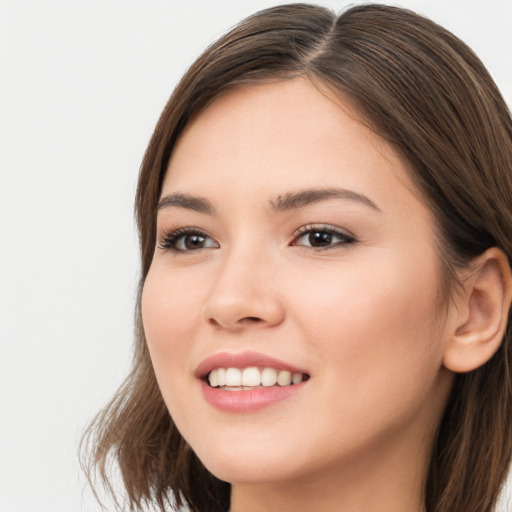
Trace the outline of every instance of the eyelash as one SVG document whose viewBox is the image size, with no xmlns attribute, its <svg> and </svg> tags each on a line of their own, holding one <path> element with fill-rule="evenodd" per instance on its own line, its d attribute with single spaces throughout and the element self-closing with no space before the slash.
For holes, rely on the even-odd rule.
<svg viewBox="0 0 512 512">
<path fill-rule="evenodd" d="M 331 226 L 323 225 L 313 225 L 306 225 L 300 228 L 294 238 L 291 245 L 297 245 L 296 241 L 308 234 L 310 236 L 315 233 L 329 234 L 332 237 L 336 237 L 340 239 L 337 243 L 331 244 L 325 246 L 315 247 L 311 245 L 309 246 L 301 246 L 318 253 L 319 252 L 324 251 L 338 247 L 353 245 L 357 242 L 356 238 L 352 235 L 345 231 Z M 311 239 L 308 240 L 311 244 Z"/>
<path fill-rule="evenodd" d="M 290 245 L 304 247 L 311 251 L 318 252 L 325 251 L 336 247 L 353 245 L 357 242 L 356 238 L 352 235 L 342 230 L 324 225 L 307 225 L 300 228 L 294 237 Z M 165 251 L 176 253 L 194 252 L 206 248 L 218 248 L 218 244 L 206 233 L 198 228 L 190 227 L 181 228 L 165 235 L 159 244 L 159 248 Z M 303 245 L 295 243 L 307 234 L 311 235 L 315 233 L 328 234 L 331 238 L 336 237 L 341 240 L 336 243 L 323 246 Z M 213 241 L 215 245 L 208 247 L 199 247 L 192 249 L 185 249 L 177 247 L 181 240 L 184 244 L 186 237 L 194 235 L 204 239 Z M 311 238 L 309 242 L 311 245 Z"/>
<path fill-rule="evenodd" d="M 196 235 L 205 239 L 209 239 L 213 240 L 210 236 L 200 229 L 191 227 L 181 228 L 174 231 L 165 235 L 159 245 L 162 250 L 177 253 L 181 253 L 190 252 L 202 249 L 205 247 L 201 247 L 194 249 L 178 249 L 177 244 L 179 243 L 180 239 L 184 240 L 186 236 Z"/>
</svg>

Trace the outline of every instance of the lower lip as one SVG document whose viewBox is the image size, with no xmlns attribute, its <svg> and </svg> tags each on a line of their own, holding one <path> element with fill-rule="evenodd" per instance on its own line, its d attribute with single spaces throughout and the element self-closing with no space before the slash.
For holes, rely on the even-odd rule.
<svg viewBox="0 0 512 512">
<path fill-rule="evenodd" d="M 207 402 L 219 410 L 226 412 L 240 413 L 256 411 L 291 397 L 302 389 L 307 381 L 301 383 L 288 386 L 274 386 L 252 390 L 232 391 L 223 390 L 211 387 L 207 383 L 201 382 L 203 394 Z"/>
</svg>

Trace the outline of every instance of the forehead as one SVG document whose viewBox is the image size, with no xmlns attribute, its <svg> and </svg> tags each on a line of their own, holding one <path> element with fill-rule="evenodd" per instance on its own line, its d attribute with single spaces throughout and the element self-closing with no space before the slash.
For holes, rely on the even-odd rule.
<svg viewBox="0 0 512 512">
<path fill-rule="evenodd" d="M 246 199 L 260 196 L 266 200 L 291 190 L 304 188 L 341 187 L 378 197 L 383 195 L 400 204 L 413 200 L 421 202 L 408 174 L 407 164 L 392 147 L 363 124 L 350 104 L 319 89 L 307 79 L 292 80 L 246 86 L 225 93 L 189 123 L 177 143 L 169 163 L 163 186 L 162 194 L 178 192 L 200 195 L 219 195 L 225 188 L 238 196 Z"/>
</svg>

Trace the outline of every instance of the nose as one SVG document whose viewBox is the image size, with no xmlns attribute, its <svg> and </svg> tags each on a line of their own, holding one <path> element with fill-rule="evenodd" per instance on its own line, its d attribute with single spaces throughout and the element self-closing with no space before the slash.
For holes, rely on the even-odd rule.
<svg viewBox="0 0 512 512">
<path fill-rule="evenodd" d="M 276 326 L 284 320 L 285 312 L 282 301 L 279 296 L 277 271 L 271 262 L 255 255 L 244 255 L 239 253 L 234 253 L 223 261 L 214 281 L 203 309 L 203 318 L 214 328 L 237 332 L 247 329 L 259 328 Z"/>
</svg>

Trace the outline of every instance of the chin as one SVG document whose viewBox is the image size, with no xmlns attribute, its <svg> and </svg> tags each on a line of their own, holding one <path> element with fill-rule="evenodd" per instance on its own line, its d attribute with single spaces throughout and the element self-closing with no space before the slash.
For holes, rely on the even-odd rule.
<svg viewBox="0 0 512 512">
<path fill-rule="evenodd" d="M 252 443 L 245 443 L 245 447 L 235 443 L 225 443 L 221 448 L 217 443 L 216 450 L 203 446 L 194 451 L 208 471 L 221 480 L 231 483 L 245 483 L 260 484 L 285 480 L 300 476 L 301 459 L 298 455 L 296 448 L 284 450 L 279 450 L 279 446 L 271 447 L 265 447 L 255 439 Z"/>
<path fill-rule="evenodd" d="M 284 480 L 288 480 L 294 477 L 293 471 L 278 464 L 273 461 L 269 462 L 268 458 L 265 460 L 253 459 L 244 461 L 238 460 L 222 460 L 202 461 L 209 472 L 219 479 L 231 483 L 262 484 Z"/>
</svg>

